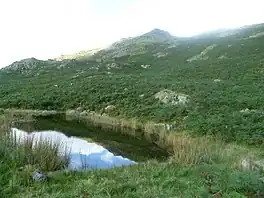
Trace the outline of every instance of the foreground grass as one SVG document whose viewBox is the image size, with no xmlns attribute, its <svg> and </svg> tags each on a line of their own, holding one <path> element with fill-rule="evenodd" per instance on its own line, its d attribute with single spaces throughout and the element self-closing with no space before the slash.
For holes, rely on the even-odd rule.
<svg viewBox="0 0 264 198">
<path fill-rule="evenodd" d="M 194 167 L 178 166 L 171 164 L 157 164 L 153 162 L 136 166 L 100 171 L 93 171 L 82 173 L 71 172 L 65 173 L 54 173 L 46 183 L 35 183 L 31 182 L 25 183 L 19 174 L 15 172 L 7 171 L 2 177 L 1 183 L 3 183 L 3 177 L 10 176 L 13 180 L 6 183 L 1 191 L 1 197 L 70 197 L 96 197 L 100 198 L 105 197 L 165 197 L 163 198 L 172 197 L 245 197 L 249 194 L 255 195 L 263 193 L 264 186 L 258 180 L 258 176 L 256 173 L 239 171 L 223 165 L 208 164 L 200 165 Z"/>
<path fill-rule="evenodd" d="M 46 146 L 39 148 L 46 148 L 41 152 L 37 152 L 43 156 L 47 155 L 55 158 L 40 158 L 45 161 L 25 161 L 25 158 L 16 157 L 18 153 L 24 153 L 32 159 L 39 160 L 34 157 L 35 152 L 29 148 L 27 143 L 27 150 L 9 146 L 0 141 L 0 197 L 59 197 L 96 197 L 100 198 L 107 197 L 142 197 L 146 198 L 161 197 L 183 197 L 181 198 L 195 197 L 261 197 L 259 195 L 264 192 L 264 185 L 259 181 L 260 173 L 249 170 L 245 171 L 240 169 L 240 165 L 241 159 L 248 157 L 257 158 L 264 154 L 260 149 L 244 147 L 232 144 L 224 144 L 209 138 L 192 138 L 184 135 L 166 137 L 173 141 L 174 151 L 170 159 L 164 162 L 151 161 L 130 167 L 116 168 L 109 170 L 102 170 L 83 172 L 49 172 L 58 168 L 45 169 L 42 165 L 52 165 L 56 156 L 52 147 Z M 48 175 L 48 179 L 44 182 L 34 182 L 31 176 L 34 169 L 41 167 Z M 8 129 L 7 125 L 9 121 L 3 119 L 1 124 L 3 133 Z M 26 168 L 28 164 L 33 166 Z"/>
</svg>

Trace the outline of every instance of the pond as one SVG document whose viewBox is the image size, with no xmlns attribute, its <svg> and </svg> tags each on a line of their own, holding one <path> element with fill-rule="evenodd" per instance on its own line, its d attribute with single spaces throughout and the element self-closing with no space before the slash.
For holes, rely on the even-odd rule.
<svg viewBox="0 0 264 198">
<path fill-rule="evenodd" d="M 69 121 L 59 117 L 42 117 L 38 116 L 33 121 L 27 122 L 17 122 L 13 123 L 13 132 L 20 134 L 33 135 L 39 137 L 63 141 L 71 150 L 71 162 L 70 164 L 71 168 L 81 168 L 82 163 L 82 167 L 85 160 L 91 168 L 110 168 L 114 166 L 132 165 L 136 162 L 143 162 L 151 159 L 155 159 L 159 161 L 167 160 L 169 153 L 160 148 L 155 144 L 149 141 L 143 136 L 135 136 L 135 137 L 118 132 L 109 130 L 104 130 L 91 124 L 91 125 L 77 121 Z"/>
</svg>

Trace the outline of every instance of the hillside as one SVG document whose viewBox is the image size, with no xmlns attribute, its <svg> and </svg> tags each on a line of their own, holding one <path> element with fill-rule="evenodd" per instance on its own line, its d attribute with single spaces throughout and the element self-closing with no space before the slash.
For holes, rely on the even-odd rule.
<svg viewBox="0 0 264 198">
<path fill-rule="evenodd" d="M 237 141 L 252 144 L 259 144 L 264 143 L 264 46 L 264 24 L 244 27 L 234 30 L 227 30 L 205 34 L 189 38 L 177 38 L 162 30 L 156 29 L 139 37 L 124 39 L 115 43 L 108 48 L 93 52 L 87 51 L 50 60 L 44 61 L 33 58 L 19 61 L 14 63 L 0 71 L 0 108 L 11 108 L 61 110 L 74 109 L 80 107 L 84 109 L 103 113 L 108 105 L 115 106 L 107 113 L 113 116 L 117 116 L 129 118 L 135 117 L 141 120 L 152 120 L 158 122 L 174 123 L 177 130 L 185 130 L 192 134 L 213 135 L 229 141 Z"/>
</svg>

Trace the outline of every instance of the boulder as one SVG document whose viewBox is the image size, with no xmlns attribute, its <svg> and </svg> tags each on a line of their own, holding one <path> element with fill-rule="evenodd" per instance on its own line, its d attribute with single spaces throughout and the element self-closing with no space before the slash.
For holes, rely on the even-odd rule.
<svg viewBox="0 0 264 198">
<path fill-rule="evenodd" d="M 108 112 L 112 111 L 117 108 L 113 105 L 108 105 L 107 108 L 106 106 L 104 110 Z"/>
<path fill-rule="evenodd" d="M 45 173 L 43 172 L 39 169 L 37 169 L 32 175 L 32 179 L 36 182 L 41 182 L 46 180 L 47 179 L 47 175 L 43 174 Z"/>
<path fill-rule="evenodd" d="M 221 79 L 214 79 L 214 82 L 221 82 Z"/>
<path fill-rule="evenodd" d="M 141 65 L 142 68 L 146 69 L 151 67 L 151 65 Z"/>
<path fill-rule="evenodd" d="M 264 172 L 264 159 L 258 160 L 254 160 L 247 158 L 243 159 L 241 162 L 241 166 L 243 170 L 248 171 L 256 171 L 260 173 Z"/>
<path fill-rule="evenodd" d="M 82 107 L 78 107 L 76 110 L 79 112 L 82 112 L 83 110 L 83 108 Z"/>
<path fill-rule="evenodd" d="M 168 54 L 163 52 L 159 52 L 155 54 L 152 55 L 155 57 L 159 58 L 167 56 Z"/>
<path fill-rule="evenodd" d="M 80 114 L 80 116 L 85 116 L 89 115 L 89 112 L 87 111 L 82 111 Z"/>
<path fill-rule="evenodd" d="M 108 70 L 114 68 L 119 68 L 119 65 L 116 63 L 108 63 L 106 66 Z"/>
<path fill-rule="evenodd" d="M 174 91 L 166 89 L 163 90 L 155 94 L 155 99 L 157 99 L 161 102 L 165 104 L 174 105 L 185 105 L 188 101 L 188 95 L 174 92 Z"/>
</svg>

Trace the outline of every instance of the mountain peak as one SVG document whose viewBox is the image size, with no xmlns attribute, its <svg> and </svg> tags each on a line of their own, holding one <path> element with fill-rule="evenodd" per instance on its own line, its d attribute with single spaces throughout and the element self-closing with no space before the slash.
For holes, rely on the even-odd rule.
<svg viewBox="0 0 264 198">
<path fill-rule="evenodd" d="M 33 57 L 30 58 L 28 58 L 20 60 L 21 61 L 16 61 L 10 65 L 2 69 L 5 69 L 3 70 L 17 71 L 21 71 L 25 72 L 26 70 L 31 69 L 37 67 L 37 65 L 41 62 L 43 61 L 37 59 Z"/>
<path fill-rule="evenodd" d="M 149 33 L 156 34 L 168 34 L 170 33 L 166 31 L 158 28 L 156 28 L 152 29 Z"/>
<path fill-rule="evenodd" d="M 168 32 L 167 31 L 156 28 L 152 30 L 151 31 L 146 33 L 141 36 L 144 37 L 150 37 L 154 39 L 155 40 L 163 41 L 168 40 L 172 40 L 176 38 L 173 36 Z"/>
</svg>

